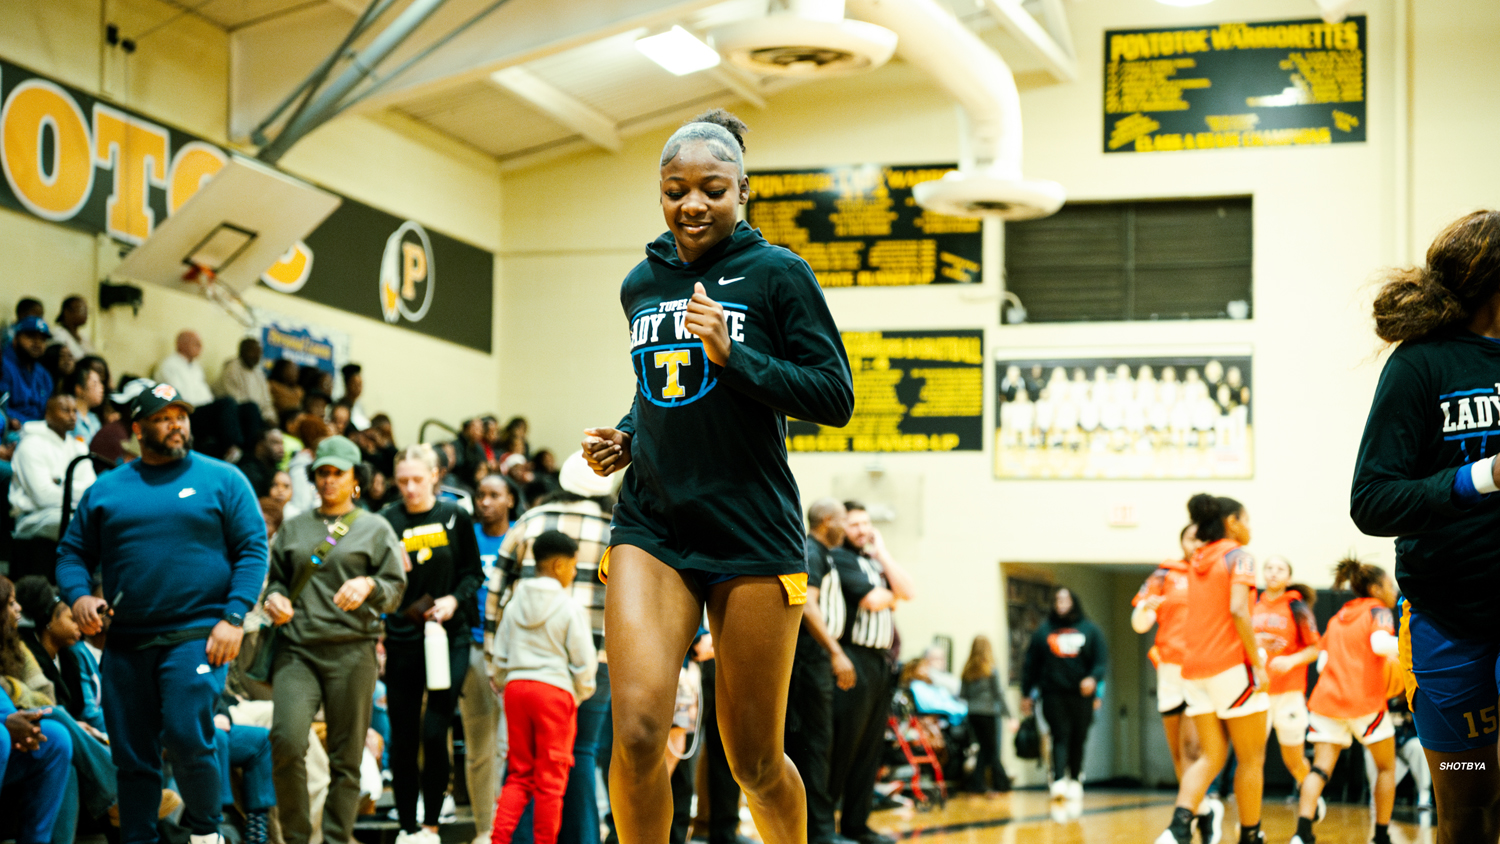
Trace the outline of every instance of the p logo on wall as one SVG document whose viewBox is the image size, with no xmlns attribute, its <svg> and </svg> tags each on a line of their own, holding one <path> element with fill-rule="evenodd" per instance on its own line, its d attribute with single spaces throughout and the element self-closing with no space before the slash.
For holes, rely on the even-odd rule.
<svg viewBox="0 0 1500 844">
<path fill-rule="evenodd" d="M 144 242 L 158 224 L 177 211 L 229 161 L 230 153 L 216 145 L 0 59 L 0 207 L 134 245 Z M 486 352 L 492 349 L 494 254 L 346 197 L 339 209 L 263 274 L 261 281 L 270 289 Z M 435 267 L 444 265 L 444 296 L 435 296 Z"/>
<path fill-rule="evenodd" d="M 435 265 L 430 237 L 421 225 L 408 219 L 388 238 L 383 255 L 379 278 L 379 291 L 382 314 L 387 323 L 395 324 L 403 317 L 412 322 L 418 322 L 426 316 L 432 304 L 435 287 Z"/>
</svg>

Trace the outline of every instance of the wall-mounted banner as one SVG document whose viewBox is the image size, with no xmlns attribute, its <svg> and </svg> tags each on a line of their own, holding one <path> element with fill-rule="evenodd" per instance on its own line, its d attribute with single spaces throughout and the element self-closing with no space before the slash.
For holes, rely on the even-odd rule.
<svg viewBox="0 0 1500 844">
<path fill-rule="evenodd" d="M 1251 360 L 1250 356 L 1181 356 L 1126 358 L 1004 359 L 996 361 L 995 477 L 1002 479 L 1114 479 L 1252 478 Z"/>
<path fill-rule="evenodd" d="M 139 244 L 229 160 L 226 149 L 0 60 L 0 171 L 0 205 L 130 244 Z M 273 289 L 487 352 L 491 351 L 493 254 L 345 197 L 339 209 L 261 278 Z M 444 278 L 440 294 L 435 281 L 440 269 Z"/>
<path fill-rule="evenodd" d="M 812 170 L 751 172 L 747 219 L 767 240 L 796 252 L 807 261 L 824 287 L 924 285 L 938 283 L 980 283 L 981 220 L 937 215 L 918 206 L 910 193 L 912 185 L 942 177 L 956 165 L 881 166 L 872 164 Z"/>
<path fill-rule="evenodd" d="M 832 428 L 789 419 L 788 451 L 796 452 L 882 452 L 979 451 L 983 449 L 983 330 L 956 329 L 952 330 L 844 332 L 842 337 L 852 370 L 855 399 L 854 417 L 845 428 Z"/>
<path fill-rule="evenodd" d="M 302 366 L 312 366 L 335 376 L 340 367 L 349 361 L 350 338 L 348 334 L 261 308 L 251 308 L 256 324 L 256 331 L 263 348 L 263 364 L 268 370 L 276 360 L 288 359 Z"/>
<path fill-rule="evenodd" d="M 1104 152 L 1150 152 L 1362 142 L 1366 140 L 1367 17 L 1352 16 L 1334 25 L 1320 19 L 1218 24 L 1187 28 L 1105 31 L 1104 43 L 1107 60 L 1104 73 Z"/>
</svg>

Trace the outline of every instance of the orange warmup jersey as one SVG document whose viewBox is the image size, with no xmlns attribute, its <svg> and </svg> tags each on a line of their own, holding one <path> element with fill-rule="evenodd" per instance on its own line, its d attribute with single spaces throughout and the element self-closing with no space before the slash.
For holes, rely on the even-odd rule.
<svg viewBox="0 0 1500 844">
<path fill-rule="evenodd" d="M 1310 646 L 1317 645 L 1320 640 L 1314 615 L 1297 591 L 1286 591 L 1276 599 L 1268 600 L 1264 595 L 1256 602 L 1252 617 L 1252 623 L 1258 646 L 1265 651 L 1270 681 L 1268 691 L 1272 695 L 1293 691 L 1306 693 L 1307 670 L 1305 663 L 1290 671 L 1278 674 L 1269 670 L 1269 661 L 1279 656 L 1294 654 Z"/>
<path fill-rule="evenodd" d="M 1145 581 L 1132 601 L 1132 606 L 1136 606 L 1149 598 L 1159 596 L 1164 599 L 1156 609 L 1157 629 L 1155 636 L 1155 648 L 1160 662 L 1181 665 L 1185 650 L 1186 621 L 1188 601 L 1188 565 L 1185 560 L 1164 561 Z"/>
<path fill-rule="evenodd" d="M 1236 583 L 1249 585 L 1252 606 L 1255 598 L 1254 559 L 1236 543 L 1223 538 L 1199 549 L 1189 564 L 1189 597 L 1184 628 L 1191 637 L 1191 646 L 1184 650 L 1182 666 L 1184 679 L 1204 679 L 1250 662 L 1234 623 L 1230 610 L 1231 588 Z"/>
<path fill-rule="evenodd" d="M 1379 629 L 1394 635 L 1393 613 L 1376 598 L 1358 598 L 1347 602 L 1330 621 L 1322 641 L 1323 647 L 1328 653 L 1328 659 L 1308 703 L 1310 710 L 1330 718 L 1361 718 L 1386 709 L 1386 658 L 1373 652 L 1370 642 L 1371 634 Z"/>
</svg>

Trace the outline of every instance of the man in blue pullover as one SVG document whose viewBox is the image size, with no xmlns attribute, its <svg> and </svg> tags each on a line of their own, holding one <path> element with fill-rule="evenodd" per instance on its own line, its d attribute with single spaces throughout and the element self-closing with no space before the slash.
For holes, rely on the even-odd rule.
<svg viewBox="0 0 1500 844">
<path fill-rule="evenodd" d="M 39 317 L 30 316 L 18 320 L 12 328 L 12 338 L 0 350 L 0 393 L 9 393 L 10 397 L 7 413 L 17 427 L 21 423 L 39 420 L 45 416 L 45 405 L 54 388 L 52 377 L 40 361 L 52 334 L 45 321 Z"/>
<path fill-rule="evenodd" d="M 141 445 L 141 458 L 105 474 L 86 491 L 58 549 L 57 580 L 85 634 L 100 630 L 102 612 L 113 616 L 101 674 L 105 717 L 118 774 L 121 844 L 157 844 L 156 813 L 161 799 L 161 747 L 170 752 L 185 808 L 183 819 L 195 844 L 217 844 L 221 794 L 214 736 L 213 709 L 226 681 L 227 664 L 239 654 L 243 619 L 256 600 L 266 575 L 268 550 L 264 522 L 248 480 L 233 466 L 191 451 L 190 405 L 167 383 L 141 392 L 132 403 L 133 430 Z M 101 569 L 106 599 L 90 595 L 90 571 Z"/>
</svg>

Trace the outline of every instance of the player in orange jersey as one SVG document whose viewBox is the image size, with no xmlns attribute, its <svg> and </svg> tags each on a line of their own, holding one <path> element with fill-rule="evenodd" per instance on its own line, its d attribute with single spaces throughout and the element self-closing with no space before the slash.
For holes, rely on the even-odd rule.
<svg viewBox="0 0 1500 844">
<path fill-rule="evenodd" d="M 1267 728 L 1274 726 L 1285 765 L 1299 787 L 1310 769 L 1304 751 L 1308 719 L 1306 696 L 1307 665 L 1317 659 L 1320 638 L 1312 609 L 1316 596 L 1315 590 L 1302 584 L 1291 584 L 1292 564 L 1283 557 L 1271 556 L 1262 567 L 1266 587 L 1257 600 L 1251 619 L 1257 642 L 1266 660 L 1270 684 L 1268 690 L 1270 703 Z"/>
<path fill-rule="evenodd" d="M 1309 702 L 1311 728 L 1307 739 L 1315 744 L 1313 766 L 1301 789 L 1298 825 L 1292 844 L 1315 844 L 1312 827 L 1319 797 L 1339 756 L 1356 738 L 1372 753 L 1378 771 L 1373 788 L 1375 800 L 1375 834 L 1371 844 L 1390 844 L 1388 828 L 1394 802 L 1396 758 L 1393 723 L 1386 708 L 1386 664 L 1399 652 L 1392 611 L 1399 595 L 1394 580 L 1381 568 L 1346 558 L 1335 567 L 1335 590 L 1347 582 L 1357 597 L 1347 603 L 1329 622 L 1321 647 L 1329 655 Z"/>
<path fill-rule="evenodd" d="M 1241 547 L 1251 539 L 1246 509 L 1234 499 L 1200 494 L 1189 499 L 1188 509 L 1199 539 L 1207 543 L 1189 561 L 1189 595 L 1186 625 L 1192 644 L 1184 651 L 1182 669 L 1187 707 L 1184 713 L 1193 719 L 1203 754 L 1183 772 L 1172 823 L 1156 840 L 1156 844 L 1189 844 L 1195 812 L 1215 777 L 1224 766 L 1231 744 L 1239 762 L 1233 786 L 1239 815 L 1241 844 L 1260 844 L 1265 841 L 1260 822 L 1265 742 L 1268 678 L 1252 629 L 1251 612 L 1255 598 L 1255 567 L 1253 558 Z"/>
<path fill-rule="evenodd" d="M 1157 702 L 1176 775 L 1180 781 L 1185 767 L 1195 761 L 1201 753 L 1192 721 L 1183 717 L 1187 704 L 1183 693 L 1182 660 L 1187 643 L 1186 624 L 1189 584 L 1187 560 L 1204 544 L 1197 539 L 1195 524 L 1189 524 L 1180 533 L 1179 540 L 1183 555 L 1181 559 L 1164 561 L 1145 581 L 1133 599 L 1132 626 L 1137 633 L 1147 633 L 1154 624 L 1157 628 L 1153 646 L 1149 654 L 1157 672 Z M 1217 844 L 1222 834 L 1223 803 L 1210 795 L 1196 809 L 1197 823 L 1205 844 Z"/>
</svg>

